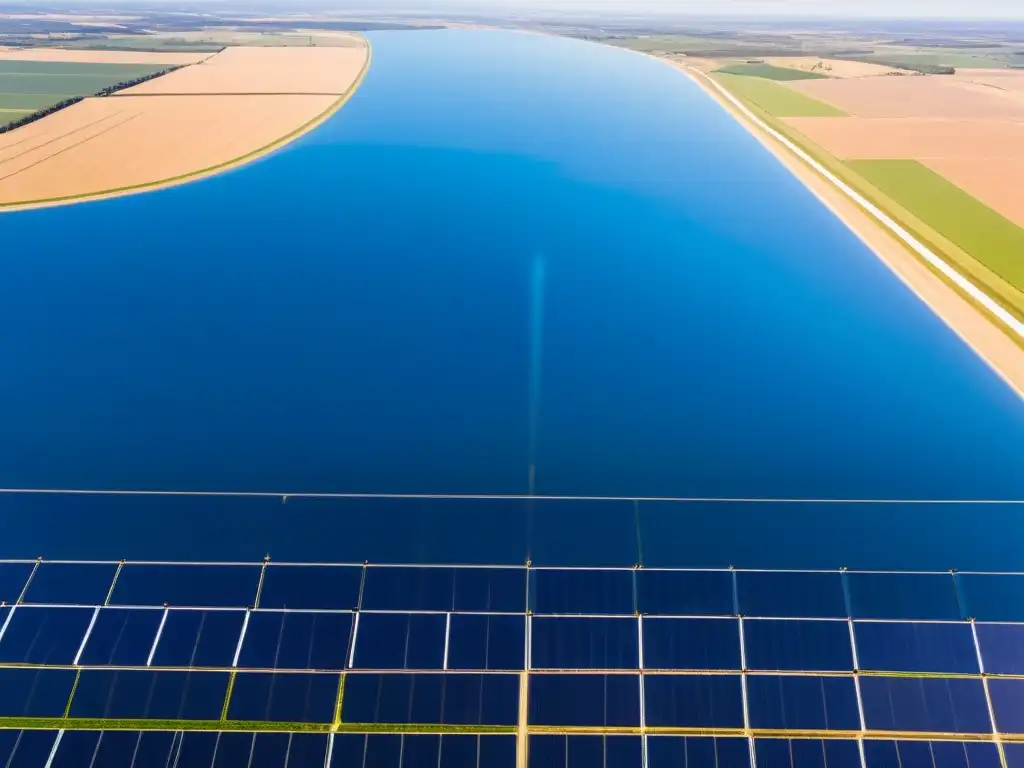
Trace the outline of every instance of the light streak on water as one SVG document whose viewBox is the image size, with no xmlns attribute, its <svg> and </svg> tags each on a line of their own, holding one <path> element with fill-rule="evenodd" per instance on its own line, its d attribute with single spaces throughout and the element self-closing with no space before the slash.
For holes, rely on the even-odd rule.
<svg viewBox="0 0 1024 768">
<path fill-rule="evenodd" d="M 545 258 L 541 252 L 533 256 L 531 272 L 530 347 L 529 382 L 528 396 L 529 408 L 529 442 L 528 453 L 529 467 L 528 494 L 534 496 L 535 488 L 538 433 L 539 429 L 543 355 L 544 298 L 546 276 Z"/>
</svg>

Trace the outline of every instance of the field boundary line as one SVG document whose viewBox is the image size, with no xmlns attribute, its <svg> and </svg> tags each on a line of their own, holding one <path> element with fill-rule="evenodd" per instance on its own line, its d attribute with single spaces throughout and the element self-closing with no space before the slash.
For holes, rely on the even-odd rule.
<svg viewBox="0 0 1024 768">
<path fill-rule="evenodd" d="M 367 54 L 360 72 L 344 93 L 339 96 L 325 111 L 290 132 L 268 144 L 243 155 L 206 168 L 159 180 L 82 194 L 7 203 L 0 203 L 0 215 L 48 207 L 110 199 L 141 192 L 155 191 L 181 185 L 231 170 L 266 156 L 317 128 L 340 110 L 362 85 L 372 60 L 372 46 L 368 38 L 360 36 L 366 46 Z M 191 94 L 200 96 L 217 94 Z M 304 96 L 309 94 L 287 94 Z M 247 96 L 261 94 L 242 94 Z"/>
<path fill-rule="evenodd" d="M 0 495 L 51 495 L 204 497 L 269 498 L 285 500 L 291 498 L 332 499 L 430 500 L 533 501 L 638 502 L 743 503 L 837 504 L 918 505 L 987 505 L 1024 506 L 1024 499 L 897 499 L 780 497 L 731 497 L 697 496 L 690 497 L 650 496 L 550 495 L 522 494 L 396 493 L 358 492 L 302 492 L 175 490 L 0 488 Z"/>
<path fill-rule="evenodd" d="M 725 99 L 756 127 L 781 144 L 894 235 L 933 268 L 939 272 L 981 306 L 1019 338 L 1024 339 L 1024 324 L 910 233 L 881 209 L 823 165 L 789 138 L 763 121 L 738 98 L 708 75 L 687 66 L 675 67 L 671 61 L 659 60 L 683 73 L 703 88 L 705 84 Z"/>
</svg>

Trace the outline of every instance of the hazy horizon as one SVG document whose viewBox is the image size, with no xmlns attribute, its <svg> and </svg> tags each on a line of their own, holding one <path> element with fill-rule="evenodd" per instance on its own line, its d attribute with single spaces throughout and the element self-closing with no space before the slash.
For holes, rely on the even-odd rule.
<svg viewBox="0 0 1024 768">
<path fill-rule="evenodd" d="M 302 0 L 298 3 L 267 0 L 189 0 L 185 3 L 147 0 L 64 0 L 52 3 L 23 0 L 22 2 L 0 3 L 0 7 L 46 11 L 64 8 L 88 8 L 107 11 L 130 7 L 183 10 L 198 9 L 237 12 L 241 9 L 261 10 L 272 9 L 279 13 L 334 12 L 365 16 L 448 14 L 496 15 L 523 14 L 545 18 L 565 14 L 578 17 L 641 18 L 746 18 L 751 19 L 916 20 L 979 20 L 1024 19 L 1024 4 L 1017 0 L 976 0 L 968 5 L 962 0 L 789 0 L 614 0 L 387 0 L 378 3 L 365 0 Z"/>
</svg>

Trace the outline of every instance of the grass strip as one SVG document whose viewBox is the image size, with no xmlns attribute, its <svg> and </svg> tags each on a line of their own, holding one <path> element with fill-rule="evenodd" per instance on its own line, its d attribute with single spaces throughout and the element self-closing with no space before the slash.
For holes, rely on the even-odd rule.
<svg viewBox="0 0 1024 768">
<path fill-rule="evenodd" d="M 764 78 L 724 73 L 720 70 L 711 76 L 744 102 L 751 102 L 770 114 L 779 117 L 846 117 L 846 113 L 830 105 L 807 96 L 798 91 Z"/>
<path fill-rule="evenodd" d="M 81 670 L 77 670 L 76 674 L 63 715 L 63 719 L 68 719 L 70 715 L 70 712 L 75 693 L 81 677 Z"/>
<path fill-rule="evenodd" d="M 333 720 L 333 724 L 335 728 L 341 724 L 343 700 L 346 677 L 343 673 L 339 678 L 338 688 L 336 697 Z"/>
<path fill-rule="evenodd" d="M 224 700 L 221 711 L 220 720 L 222 722 L 228 720 L 228 714 L 229 706 L 235 683 L 237 671 L 233 669 L 230 674 Z"/>
</svg>

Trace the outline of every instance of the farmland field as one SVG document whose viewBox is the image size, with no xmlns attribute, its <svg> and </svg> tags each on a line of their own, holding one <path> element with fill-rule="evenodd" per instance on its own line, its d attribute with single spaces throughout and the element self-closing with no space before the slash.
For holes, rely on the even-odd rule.
<svg viewBox="0 0 1024 768">
<path fill-rule="evenodd" d="M 732 64 L 721 68 L 716 71 L 723 74 L 757 77 L 770 80 L 783 81 L 821 79 L 826 79 L 825 75 L 815 72 L 798 69 L 776 66 L 769 64 Z"/>
<path fill-rule="evenodd" d="M 715 77 L 723 86 L 740 97 L 754 103 L 772 115 L 779 117 L 815 116 L 820 117 L 840 117 L 846 114 L 842 111 L 825 103 L 763 78 L 741 76 L 724 73 L 720 74 L 716 73 Z"/>
<path fill-rule="evenodd" d="M 974 198 L 916 160 L 855 160 L 848 163 L 855 171 L 918 217 L 1019 289 L 1024 289 L 1024 261 L 1019 257 L 1024 251 L 1024 230 Z"/>
<path fill-rule="evenodd" d="M 71 97 L 92 95 L 106 87 L 161 71 L 167 65 L 122 65 L 118 64 L 15 60 L 0 60 L 0 110 L 23 110 L 34 111 L 45 108 Z"/>
<path fill-rule="evenodd" d="M 4 126 L 13 121 L 20 119 L 26 115 L 31 114 L 31 110 L 0 110 L 0 127 Z"/>
</svg>

